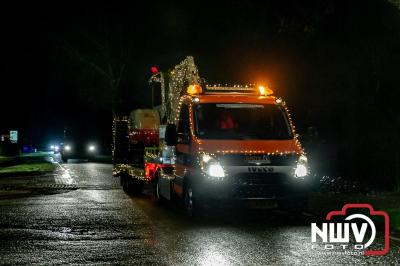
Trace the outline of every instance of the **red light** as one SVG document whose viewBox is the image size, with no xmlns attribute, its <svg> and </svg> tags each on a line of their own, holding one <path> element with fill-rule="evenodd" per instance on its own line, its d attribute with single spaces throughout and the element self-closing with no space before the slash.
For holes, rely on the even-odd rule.
<svg viewBox="0 0 400 266">
<path fill-rule="evenodd" d="M 145 163 L 145 175 L 148 180 L 150 180 L 153 176 L 156 170 L 157 166 L 155 163 Z"/>
<path fill-rule="evenodd" d="M 152 66 L 151 69 L 152 74 L 157 74 L 159 72 L 157 67 L 156 66 Z"/>
</svg>

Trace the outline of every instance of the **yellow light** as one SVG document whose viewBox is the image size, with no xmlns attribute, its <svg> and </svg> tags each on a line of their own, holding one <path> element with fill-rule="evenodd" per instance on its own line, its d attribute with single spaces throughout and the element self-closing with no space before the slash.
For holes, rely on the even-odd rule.
<svg viewBox="0 0 400 266">
<path fill-rule="evenodd" d="M 196 94 L 201 94 L 202 92 L 203 91 L 201 86 L 196 84 L 197 85 L 192 85 L 188 86 L 187 91 L 187 93 L 191 95 Z"/>
<path fill-rule="evenodd" d="M 259 91 L 260 96 L 261 95 L 265 95 L 265 87 L 264 86 L 260 86 L 258 87 Z"/>
<path fill-rule="evenodd" d="M 262 86 L 258 86 L 259 94 L 265 96 L 271 95 L 273 94 L 273 90 L 270 89 L 270 88 Z"/>
</svg>

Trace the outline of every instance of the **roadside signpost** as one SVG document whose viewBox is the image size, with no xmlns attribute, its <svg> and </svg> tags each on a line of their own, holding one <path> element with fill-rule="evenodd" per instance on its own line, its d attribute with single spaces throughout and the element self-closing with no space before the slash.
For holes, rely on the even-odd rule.
<svg viewBox="0 0 400 266">
<path fill-rule="evenodd" d="M 10 142 L 13 143 L 17 143 L 18 141 L 18 131 L 16 130 L 10 130 Z"/>
</svg>

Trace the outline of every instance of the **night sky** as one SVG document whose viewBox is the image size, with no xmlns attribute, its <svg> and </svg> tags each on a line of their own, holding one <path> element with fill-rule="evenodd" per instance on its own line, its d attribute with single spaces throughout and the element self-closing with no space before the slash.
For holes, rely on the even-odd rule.
<svg viewBox="0 0 400 266">
<path fill-rule="evenodd" d="M 397 111 L 392 107 L 398 94 L 400 55 L 400 24 L 398 8 L 385 1 L 260 1 L 188 2 L 152 1 L 146 4 L 103 3 L 97 2 L 74 3 L 57 1 L 51 4 L 4 2 L 0 10 L 0 24 L 2 36 L 0 46 L 1 93 L 0 100 L 0 120 L 2 130 L 12 127 L 20 129 L 28 141 L 38 145 L 62 136 L 63 127 L 71 124 L 97 128 L 108 138 L 111 133 L 112 94 L 116 96 L 114 110 L 123 115 L 134 108 L 150 106 L 150 96 L 147 81 L 150 76 L 150 67 L 154 65 L 163 70 L 171 68 L 187 55 L 194 55 L 202 77 L 211 83 L 248 83 L 265 82 L 280 96 L 286 98 L 301 134 L 310 126 L 317 126 L 323 138 L 335 140 L 334 146 L 343 147 L 362 132 L 367 132 L 366 139 L 379 138 L 376 134 L 398 127 L 400 119 Z M 93 64 L 105 70 L 110 63 L 115 73 L 123 64 L 120 86 L 116 92 L 110 91 L 109 82 L 93 68 Z M 365 145 L 365 140 L 358 139 L 356 145 Z M 394 138 L 399 131 L 387 133 Z"/>
</svg>

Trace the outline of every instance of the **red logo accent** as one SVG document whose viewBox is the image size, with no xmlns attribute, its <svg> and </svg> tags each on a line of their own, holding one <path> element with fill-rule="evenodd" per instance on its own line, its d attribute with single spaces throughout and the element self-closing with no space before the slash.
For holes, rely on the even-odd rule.
<svg viewBox="0 0 400 266">
<path fill-rule="evenodd" d="M 375 211 L 371 205 L 369 204 L 345 204 L 342 209 L 341 211 L 332 211 L 327 214 L 326 219 L 326 220 L 330 220 L 334 216 L 342 216 L 346 215 L 347 210 L 350 209 L 356 209 L 354 208 L 361 209 L 359 208 L 369 209 L 370 215 L 373 216 L 382 216 L 384 217 L 385 229 L 385 240 L 384 249 L 380 250 L 366 250 L 364 251 L 364 255 L 384 255 L 388 253 L 389 251 L 389 216 L 386 212 L 382 211 Z"/>
</svg>

